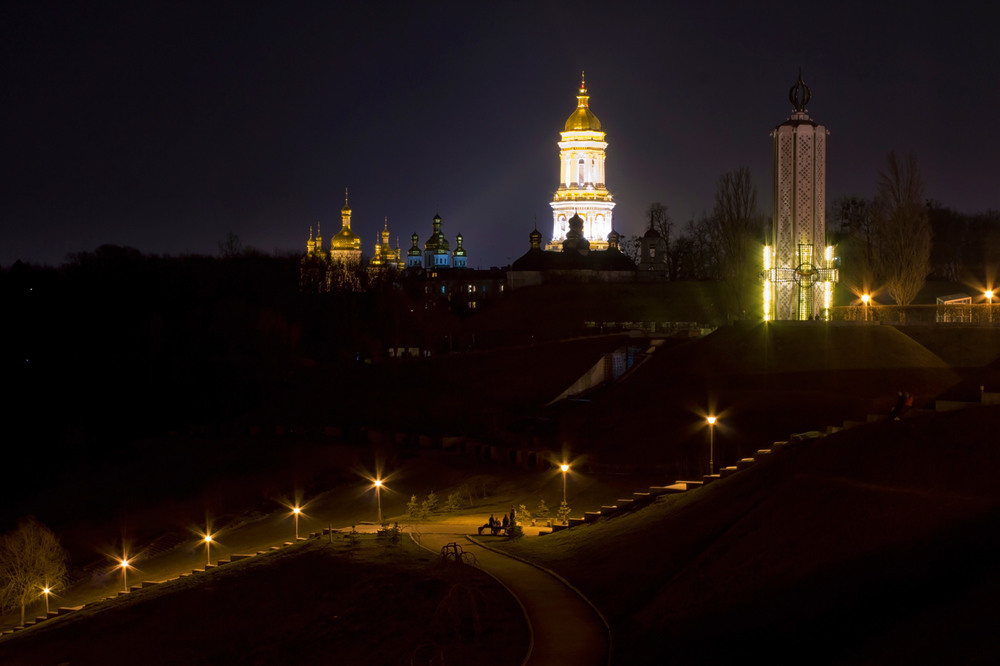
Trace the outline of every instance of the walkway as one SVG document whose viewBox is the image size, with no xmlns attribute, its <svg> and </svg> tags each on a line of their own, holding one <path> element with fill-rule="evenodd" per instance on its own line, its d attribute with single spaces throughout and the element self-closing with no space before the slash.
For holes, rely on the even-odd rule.
<svg viewBox="0 0 1000 666">
<path fill-rule="evenodd" d="M 437 554 L 446 543 L 457 542 L 465 551 L 474 553 L 481 568 L 494 576 L 506 586 L 525 608 L 533 635 L 533 648 L 524 663 L 529 666 L 607 666 L 609 651 L 608 631 L 602 620 L 588 602 L 554 576 L 527 563 L 482 547 L 465 539 L 466 534 L 476 533 L 455 525 L 421 525 L 421 544 Z"/>
</svg>

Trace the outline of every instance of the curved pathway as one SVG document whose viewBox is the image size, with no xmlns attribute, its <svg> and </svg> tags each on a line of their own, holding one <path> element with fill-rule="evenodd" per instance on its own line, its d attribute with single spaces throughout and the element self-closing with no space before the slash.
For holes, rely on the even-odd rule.
<svg viewBox="0 0 1000 666">
<path fill-rule="evenodd" d="M 533 644 L 524 664 L 531 666 L 607 666 L 609 659 L 609 644 L 607 627 L 592 606 L 575 591 L 553 575 L 530 564 L 466 540 L 467 531 L 456 525 L 422 525 L 420 544 L 438 554 L 446 543 L 457 542 L 465 551 L 474 553 L 481 568 L 502 582 L 520 602 L 525 610 L 533 636 Z"/>
</svg>

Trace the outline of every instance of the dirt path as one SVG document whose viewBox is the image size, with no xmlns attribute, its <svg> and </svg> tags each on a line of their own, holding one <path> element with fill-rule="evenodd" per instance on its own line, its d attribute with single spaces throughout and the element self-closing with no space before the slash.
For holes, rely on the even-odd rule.
<svg viewBox="0 0 1000 666">
<path fill-rule="evenodd" d="M 607 666 L 610 650 L 608 631 L 602 620 L 588 602 L 553 575 L 524 562 L 480 546 L 465 539 L 468 530 L 456 530 L 456 526 L 426 525 L 422 527 L 421 544 L 437 554 L 446 543 L 457 542 L 465 551 L 473 553 L 480 567 L 502 582 L 520 602 L 524 608 L 533 634 L 533 642 L 524 664 L 528 666 Z"/>
</svg>

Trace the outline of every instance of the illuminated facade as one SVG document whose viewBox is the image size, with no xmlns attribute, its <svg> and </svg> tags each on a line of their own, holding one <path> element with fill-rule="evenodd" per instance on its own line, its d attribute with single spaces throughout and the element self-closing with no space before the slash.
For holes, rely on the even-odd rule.
<svg viewBox="0 0 1000 666">
<path fill-rule="evenodd" d="M 839 279 L 833 247 L 826 244 L 825 197 L 826 128 L 811 119 L 806 108 L 812 93 L 802 80 L 800 71 L 798 80 L 789 92 L 789 99 L 793 106 L 793 115 L 772 132 L 774 156 L 774 209 L 771 244 L 763 249 L 763 319 L 793 320 L 827 319 L 832 302 L 833 287 Z"/>
<path fill-rule="evenodd" d="M 569 220 L 576 214 L 583 220 L 583 234 L 594 250 L 603 250 L 608 248 L 607 237 L 613 230 L 612 212 L 615 205 L 612 196 L 605 186 L 605 151 L 608 145 L 599 120 L 589 107 L 589 98 L 584 80 L 581 80 L 577 107 L 567 120 L 558 143 L 560 150 L 560 183 L 551 204 L 554 222 L 552 240 L 546 246 L 547 250 L 560 250 L 569 230 Z"/>
</svg>

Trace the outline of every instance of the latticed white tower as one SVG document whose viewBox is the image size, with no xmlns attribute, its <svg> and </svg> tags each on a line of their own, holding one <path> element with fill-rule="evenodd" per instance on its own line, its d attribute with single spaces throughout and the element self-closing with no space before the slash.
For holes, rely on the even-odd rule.
<svg viewBox="0 0 1000 666">
<path fill-rule="evenodd" d="M 826 245 L 825 195 L 826 128 L 811 119 L 806 108 L 812 91 L 803 83 L 800 70 L 798 81 L 789 91 L 789 99 L 793 106 L 792 116 L 772 132 L 774 151 L 774 208 L 772 244 L 764 248 L 763 265 L 764 319 L 797 320 L 829 317 L 833 287 L 838 278 L 832 246 Z"/>
<path fill-rule="evenodd" d="M 554 218 L 554 228 L 551 242 L 546 245 L 547 250 L 561 250 L 569 227 L 569 221 L 575 213 L 584 221 L 583 234 L 593 250 L 603 250 L 608 248 L 608 236 L 612 230 L 612 211 L 615 205 L 612 196 L 605 186 L 605 132 L 601 131 L 601 123 L 589 107 L 589 99 L 585 82 L 582 78 L 578 96 L 578 106 L 567 120 L 559 142 L 560 154 L 560 184 L 551 204 Z"/>
</svg>

